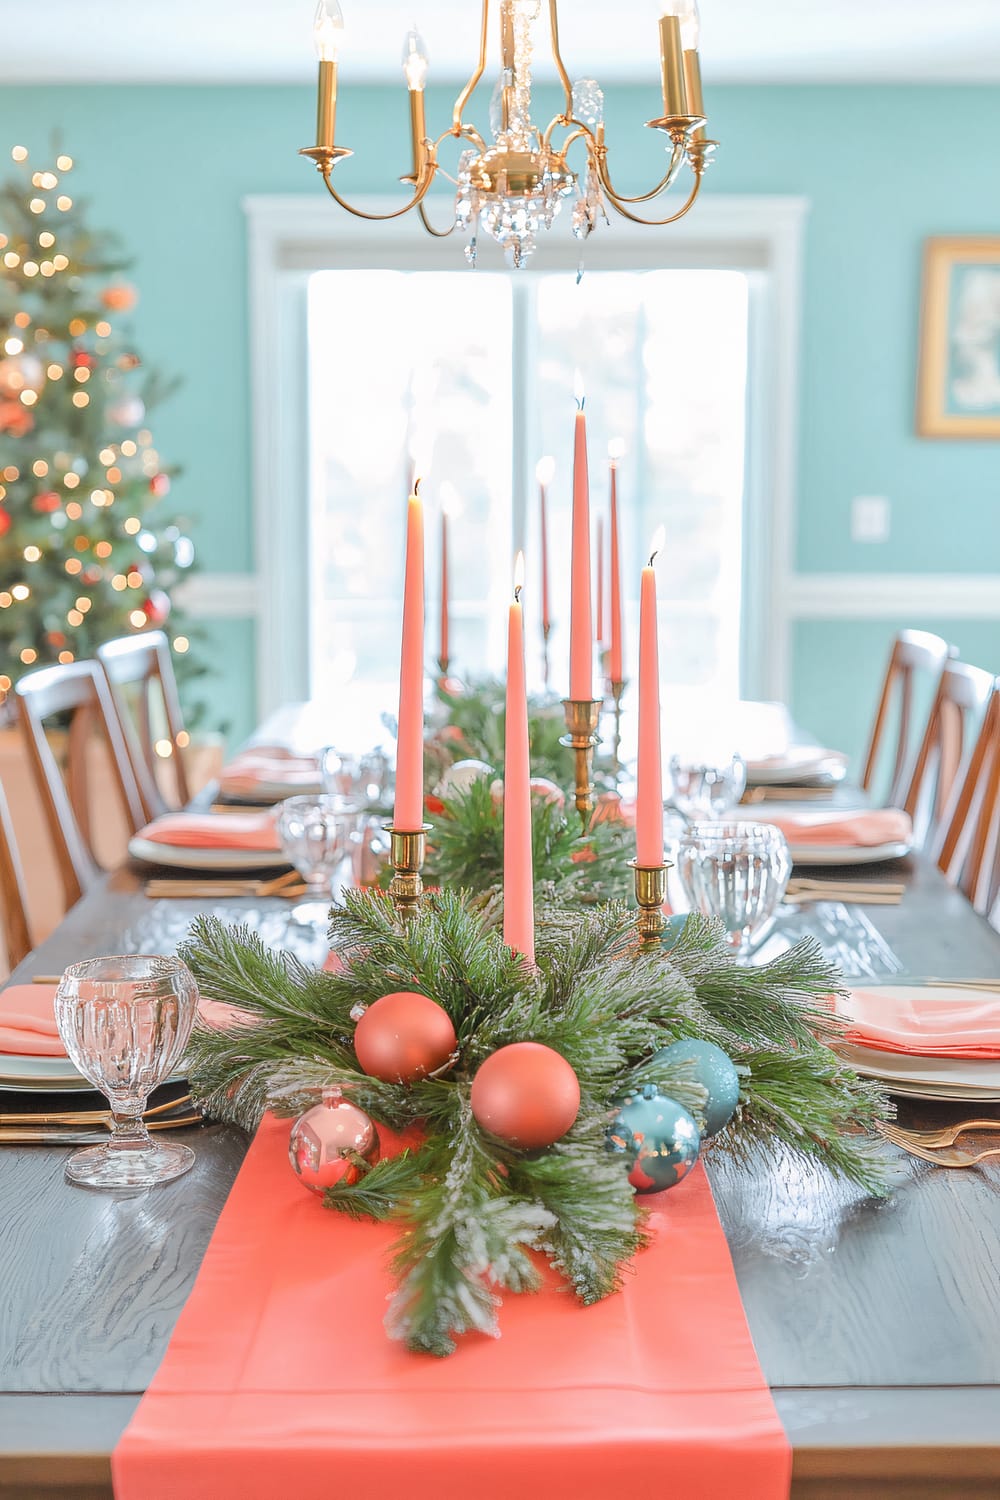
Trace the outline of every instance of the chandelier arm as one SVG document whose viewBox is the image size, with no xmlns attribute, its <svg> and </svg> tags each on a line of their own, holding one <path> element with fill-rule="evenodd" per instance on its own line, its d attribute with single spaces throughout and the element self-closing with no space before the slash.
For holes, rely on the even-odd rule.
<svg viewBox="0 0 1000 1500">
<path fill-rule="evenodd" d="M 363 211 L 354 207 L 338 194 L 331 181 L 329 171 L 322 172 L 322 178 L 330 195 L 338 205 L 356 217 L 370 221 L 380 221 L 391 220 L 402 216 L 421 204 L 429 189 L 437 170 L 435 162 L 431 161 L 428 165 L 423 183 L 418 183 L 414 195 L 403 207 L 388 213 L 374 213 Z"/>
<path fill-rule="evenodd" d="M 435 154 L 439 146 L 447 139 L 458 136 L 470 139 L 482 150 L 486 150 L 486 143 L 474 125 L 464 124 L 457 131 L 453 126 L 444 131 L 433 143 L 433 150 Z"/>
<path fill-rule="evenodd" d="M 687 213 L 694 203 L 699 193 L 703 173 L 695 174 L 694 182 L 689 196 L 681 208 L 675 213 L 661 220 L 651 220 L 643 218 L 629 211 L 623 204 L 626 200 L 618 200 L 608 182 L 606 171 L 600 168 L 602 182 L 611 204 L 619 214 L 634 223 L 647 227 L 663 227 L 680 219 Z"/>
<path fill-rule="evenodd" d="M 482 77 L 486 67 L 488 40 L 489 0 L 483 0 L 479 58 L 477 66 L 462 92 L 454 102 L 452 134 L 461 134 L 464 128 L 462 118 L 464 109 Z"/>
<path fill-rule="evenodd" d="M 548 149 L 550 145 L 552 136 L 556 128 L 563 127 L 573 130 L 571 136 L 563 143 L 562 153 L 568 148 L 570 142 L 581 136 L 586 138 L 588 143 L 588 150 L 592 149 L 596 151 L 598 142 L 594 132 L 583 122 L 578 120 L 570 114 L 564 114 L 555 117 L 548 125 L 541 139 L 542 149 Z"/>
<path fill-rule="evenodd" d="M 572 116 L 572 84 L 562 59 L 559 43 L 557 5 L 557 0 L 549 0 L 549 7 L 552 53 L 556 68 L 563 86 L 565 97 L 565 115 L 569 120 Z"/>
<path fill-rule="evenodd" d="M 599 168 L 602 182 L 609 194 L 617 203 L 636 204 L 647 202 L 671 187 L 685 159 L 685 147 L 681 145 L 674 145 L 667 172 L 661 181 L 652 189 L 644 194 L 631 196 L 618 194 L 610 185 L 606 167 Z"/>
<path fill-rule="evenodd" d="M 437 238 L 445 238 L 450 236 L 455 230 L 457 226 L 456 221 L 453 221 L 448 229 L 444 230 L 439 230 L 433 226 L 428 217 L 425 205 L 421 202 L 417 206 L 420 219 L 425 229 L 433 236 Z"/>
</svg>

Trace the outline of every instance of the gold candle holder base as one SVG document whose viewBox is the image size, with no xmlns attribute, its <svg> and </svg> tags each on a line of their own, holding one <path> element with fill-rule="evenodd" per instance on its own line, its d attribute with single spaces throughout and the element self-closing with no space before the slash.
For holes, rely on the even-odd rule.
<svg viewBox="0 0 1000 1500">
<path fill-rule="evenodd" d="M 387 831 L 390 836 L 390 859 L 394 872 L 389 888 L 389 894 L 394 905 L 397 916 L 401 921 L 406 921 L 416 914 L 423 891 L 421 871 L 425 856 L 427 832 L 430 826 L 425 824 L 418 830 L 401 830 L 387 824 Z"/>
<path fill-rule="evenodd" d="M 619 681 L 611 680 L 610 685 L 613 709 L 614 726 L 612 750 L 614 775 L 617 781 L 621 771 L 621 761 L 620 757 L 622 702 L 625 690 L 629 684 L 624 680 Z"/>
<path fill-rule="evenodd" d="M 317 169 L 321 174 L 325 175 L 332 171 L 338 162 L 354 155 L 350 149 L 330 146 L 316 146 L 305 148 L 300 148 L 298 154 L 311 158 L 316 163 Z"/>
<path fill-rule="evenodd" d="M 577 700 L 565 699 L 563 703 L 567 734 L 561 738 L 560 744 L 573 750 L 575 761 L 575 804 L 577 811 L 586 823 L 593 811 L 593 797 L 594 787 L 592 779 L 594 749 L 599 742 L 597 731 L 602 705 L 602 700 Z"/>
<path fill-rule="evenodd" d="M 659 948 L 666 921 L 662 909 L 666 897 L 668 864 L 641 866 L 634 860 L 629 863 L 633 869 L 636 901 L 639 908 L 637 923 L 640 952 L 650 952 Z"/>
</svg>

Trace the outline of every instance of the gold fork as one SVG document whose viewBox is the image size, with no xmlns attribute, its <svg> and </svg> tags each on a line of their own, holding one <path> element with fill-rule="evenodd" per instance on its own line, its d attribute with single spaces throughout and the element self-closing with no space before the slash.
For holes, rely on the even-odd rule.
<svg viewBox="0 0 1000 1500">
<path fill-rule="evenodd" d="M 1000 1118 L 992 1119 L 976 1119 L 962 1122 L 956 1125 L 937 1130 L 924 1130 L 918 1131 L 908 1130 L 888 1122 L 878 1122 L 877 1128 L 886 1138 L 904 1146 L 912 1144 L 928 1149 L 951 1146 L 964 1132 L 985 1131 L 1000 1134 Z"/>
<path fill-rule="evenodd" d="M 0 1114 L 0 1127 L 4 1126 L 100 1124 L 111 1125 L 111 1110 L 92 1110 L 31 1113 L 14 1113 Z M 141 1118 L 149 1122 L 159 1116 L 168 1114 L 184 1105 L 190 1105 L 192 1098 L 190 1092 L 179 1097 L 148 1109 Z"/>
<path fill-rule="evenodd" d="M 928 1149 L 911 1141 L 895 1140 L 886 1134 L 884 1128 L 878 1125 L 879 1132 L 910 1154 L 933 1165 L 948 1168 L 966 1168 L 974 1166 L 989 1158 L 1000 1157 L 1000 1147 L 989 1148 L 971 1155 L 955 1150 Z"/>
</svg>

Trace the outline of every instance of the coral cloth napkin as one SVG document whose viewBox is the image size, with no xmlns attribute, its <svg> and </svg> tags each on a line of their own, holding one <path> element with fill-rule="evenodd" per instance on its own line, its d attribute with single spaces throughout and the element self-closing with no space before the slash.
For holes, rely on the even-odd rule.
<svg viewBox="0 0 1000 1500">
<path fill-rule="evenodd" d="M 939 985 L 908 986 L 903 983 L 853 991 L 848 995 L 834 998 L 834 1011 L 846 1023 L 844 1042 L 874 1050 L 918 1056 L 1000 1060 L 1000 991 L 950 987 L 944 981 Z"/>
<path fill-rule="evenodd" d="M 822 846 L 854 848 L 875 847 L 883 844 L 912 842 L 912 823 L 908 815 L 901 810 L 890 808 L 839 814 L 835 811 L 812 812 L 794 816 L 770 816 L 765 808 L 761 810 L 755 808 L 753 821 L 770 823 L 779 828 L 790 846 Z"/>
<path fill-rule="evenodd" d="M 56 985 L 21 984 L 9 986 L 0 992 L 0 1053 L 40 1056 L 65 1056 L 65 1049 L 59 1036 L 54 1017 L 53 1004 L 56 991 Z"/>
<path fill-rule="evenodd" d="M 214 850 L 256 850 L 270 852 L 280 850 L 280 845 L 273 812 L 213 815 L 186 813 L 169 814 L 155 820 L 140 831 L 139 838 L 157 843 L 184 848 Z"/>
<path fill-rule="evenodd" d="M 223 769 L 220 779 L 220 790 L 225 796 L 246 797 L 252 795 L 263 786 L 281 786 L 291 795 L 298 791 L 316 790 L 320 783 L 320 774 L 316 758 L 295 756 L 279 747 L 250 748 L 238 755 Z"/>
<path fill-rule="evenodd" d="M 42 1056 L 65 1056 L 66 1052 L 59 1035 L 54 1016 L 55 985 L 24 984 L 9 986 L 0 992 L 0 1054 Z M 224 1027 L 243 1021 L 253 1022 L 257 1019 L 222 1003 L 201 999 L 199 1003 L 199 1019 L 207 1026 Z"/>
<path fill-rule="evenodd" d="M 361 1500 L 501 1500 L 567 1496 L 580 1500 L 653 1493 L 685 1500 L 788 1500 L 791 1453 L 754 1353 L 727 1245 L 704 1172 L 699 1166 L 671 1193 L 649 1198 L 654 1242 L 638 1256 L 621 1292 L 588 1309 L 552 1280 L 537 1294 L 504 1297 L 501 1338 L 468 1337 L 448 1360 L 413 1355 L 387 1338 L 382 1322 L 389 1290 L 388 1251 L 398 1229 L 338 1216 L 301 1188 L 288 1164 L 289 1123 L 266 1118 L 255 1138 L 212 1236 L 195 1285 L 172 1335 L 163 1363 L 112 1457 L 115 1500 L 319 1500 L 334 1494 Z"/>
</svg>

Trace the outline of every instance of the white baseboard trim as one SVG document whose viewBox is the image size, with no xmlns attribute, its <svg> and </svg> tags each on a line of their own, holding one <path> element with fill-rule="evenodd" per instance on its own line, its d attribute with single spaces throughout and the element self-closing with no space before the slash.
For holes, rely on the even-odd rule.
<svg viewBox="0 0 1000 1500">
<path fill-rule="evenodd" d="M 785 594 L 785 613 L 789 619 L 876 619 L 912 616 L 916 624 L 930 618 L 953 619 L 1000 619 L 1000 574 L 815 573 L 790 576 Z"/>
<path fill-rule="evenodd" d="M 196 573 L 179 585 L 174 592 L 178 606 L 194 618 L 252 618 L 258 614 L 260 595 L 259 580 L 255 574 L 220 573 Z"/>
</svg>

